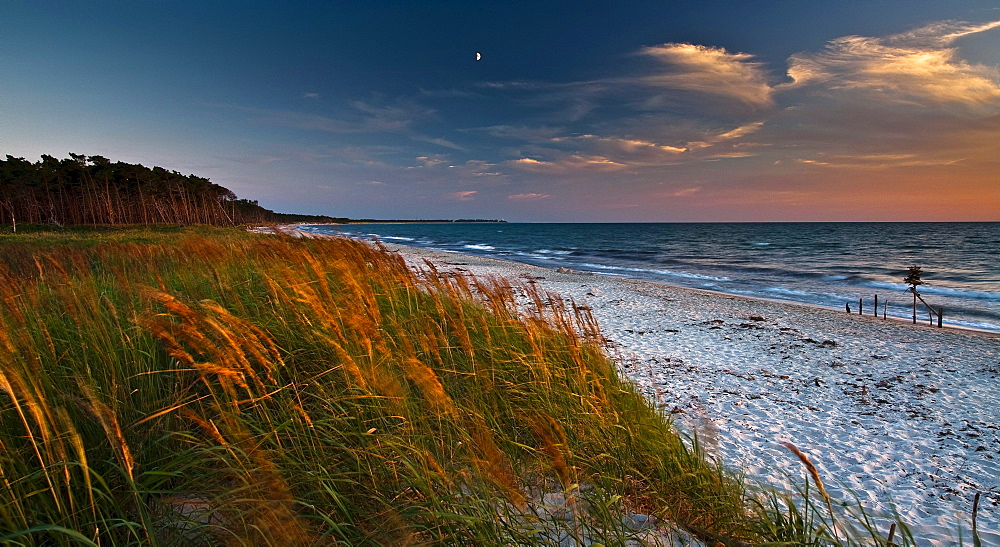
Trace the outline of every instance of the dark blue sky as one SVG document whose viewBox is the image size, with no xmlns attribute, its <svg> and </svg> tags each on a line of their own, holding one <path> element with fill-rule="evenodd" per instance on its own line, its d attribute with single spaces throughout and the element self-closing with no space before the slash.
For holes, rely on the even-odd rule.
<svg viewBox="0 0 1000 547">
<path fill-rule="evenodd" d="M 0 0 L 0 153 L 36 160 L 40 154 L 82 153 L 199 174 L 275 210 L 357 217 L 486 217 L 528 221 L 855 220 L 1000 220 L 1000 6 L 995 2 L 838 1 L 738 2 L 60 2 Z"/>
</svg>

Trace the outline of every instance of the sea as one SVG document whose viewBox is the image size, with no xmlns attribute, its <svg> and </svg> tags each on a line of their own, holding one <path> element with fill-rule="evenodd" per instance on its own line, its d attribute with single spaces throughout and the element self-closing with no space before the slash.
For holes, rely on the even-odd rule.
<svg viewBox="0 0 1000 547">
<path fill-rule="evenodd" d="M 402 223 L 302 226 L 303 230 L 514 261 L 555 269 L 562 268 L 599 275 L 633 278 L 731 294 L 820 305 L 873 316 L 875 295 L 879 302 L 878 315 L 913 320 L 913 298 L 905 281 L 910 267 L 919 266 L 922 272 L 919 293 L 927 305 L 943 311 L 943 325 L 1000 332 L 1000 222 L 982 223 Z M 918 302 L 917 321 L 928 325 L 933 318 L 925 305 Z"/>
</svg>

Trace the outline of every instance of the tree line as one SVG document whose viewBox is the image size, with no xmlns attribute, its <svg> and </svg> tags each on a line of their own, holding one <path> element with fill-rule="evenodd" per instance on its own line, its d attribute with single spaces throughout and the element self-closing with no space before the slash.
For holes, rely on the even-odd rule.
<svg viewBox="0 0 1000 547">
<path fill-rule="evenodd" d="M 35 163 L 8 155 L 0 164 L 0 223 L 16 223 L 69 225 L 190 224 L 233 225 L 260 223 L 308 221 L 327 222 L 334 219 L 321 216 L 279 214 L 260 206 L 256 200 L 238 199 L 233 192 L 205 178 L 154 167 L 112 161 L 101 156 L 88 156 L 70 153 L 68 158 L 58 159 L 45 154 Z"/>
</svg>

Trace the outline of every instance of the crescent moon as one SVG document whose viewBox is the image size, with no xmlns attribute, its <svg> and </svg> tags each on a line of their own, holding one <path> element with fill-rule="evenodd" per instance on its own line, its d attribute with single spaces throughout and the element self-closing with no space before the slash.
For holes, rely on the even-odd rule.
<svg viewBox="0 0 1000 547">
<path fill-rule="evenodd" d="M 476 60 L 478 61 L 482 59 L 481 53 L 477 52 L 476 55 Z"/>
</svg>

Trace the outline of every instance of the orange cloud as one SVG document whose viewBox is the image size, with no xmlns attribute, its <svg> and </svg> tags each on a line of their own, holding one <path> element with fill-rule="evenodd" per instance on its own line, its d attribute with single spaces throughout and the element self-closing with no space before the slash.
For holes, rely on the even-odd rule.
<svg viewBox="0 0 1000 547">
<path fill-rule="evenodd" d="M 581 171 L 600 172 L 608 172 L 624 169 L 626 165 L 601 156 L 585 156 L 574 154 L 555 161 L 543 161 L 530 158 L 523 158 L 511 161 L 510 164 L 521 169 L 533 172 L 557 175 L 562 174 L 570 174 Z"/>
<path fill-rule="evenodd" d="M 474 199 L 478 191 L 461 191 L 457 192 L 446 194 L 446 199 L 457 201 L 470 201 Z"/>
<path fill-rule="evenodd" d="M 1000 98 L 1000 72 L 994 67 L 972 64 L 959 58 L 956 48 L 948 47 L 959 37 L 1000 27 L 1000 21 L 983 25 L 935 24 L 903 34 L 880 38 L 849 36 L 833 40 L 822 53 L 814 54 L 799 53 L 790 57 L 788 74 L 794 82 L 784 87 L 791 89 L 820 84 L 829 91 L 856 90 L 883 100 L 905 102 L 917 100 L 930 105 L 949 103 L 970 106 L 994 105 Z"/>
<path fill-rule="evenodd" d="M 683 148 L 660 144 L 646 140 L 614 137 L 604 137 L 591 134 L 585 134 L 580 136 L 568 137 L 553 137 L 552 142 L 581 141 L 589 141 L 626 153 L 636 153 L 650 151 L 678 154 L 688 150 Z"/>
<path fill-rule="evenodd" d="M 772 88 L 768 83 L 766 74 L 761 63 L 753 61 L 754 56 L 743 53 L 730 53 L 724 49 L 683 43 L 666 43 L 661 45 L 643 48 L 640 53 L 655 58 L 669 68 L 669 72 L 663 75 L 647 78 L 647 82 L 657 86 L 718 96 L 738 101 L 756 108 L 769 108 L 773 106 Z"/>
<path fill-rule="evenodd" d="M 674 197 L 681 197 L 690 196 L 696 194 L 701 191 L 701 187 L 693 187 L 681 189 L 676 191 L 671 194 Z"/>
<path fill-rule="evenodd" d="M 548 194 L 538 193 L 524 193 L 520 194 L 509 195 L 507 199 L 518 200 L 531 200 L 544 199 L 552 196 Z"/>
</svg>

